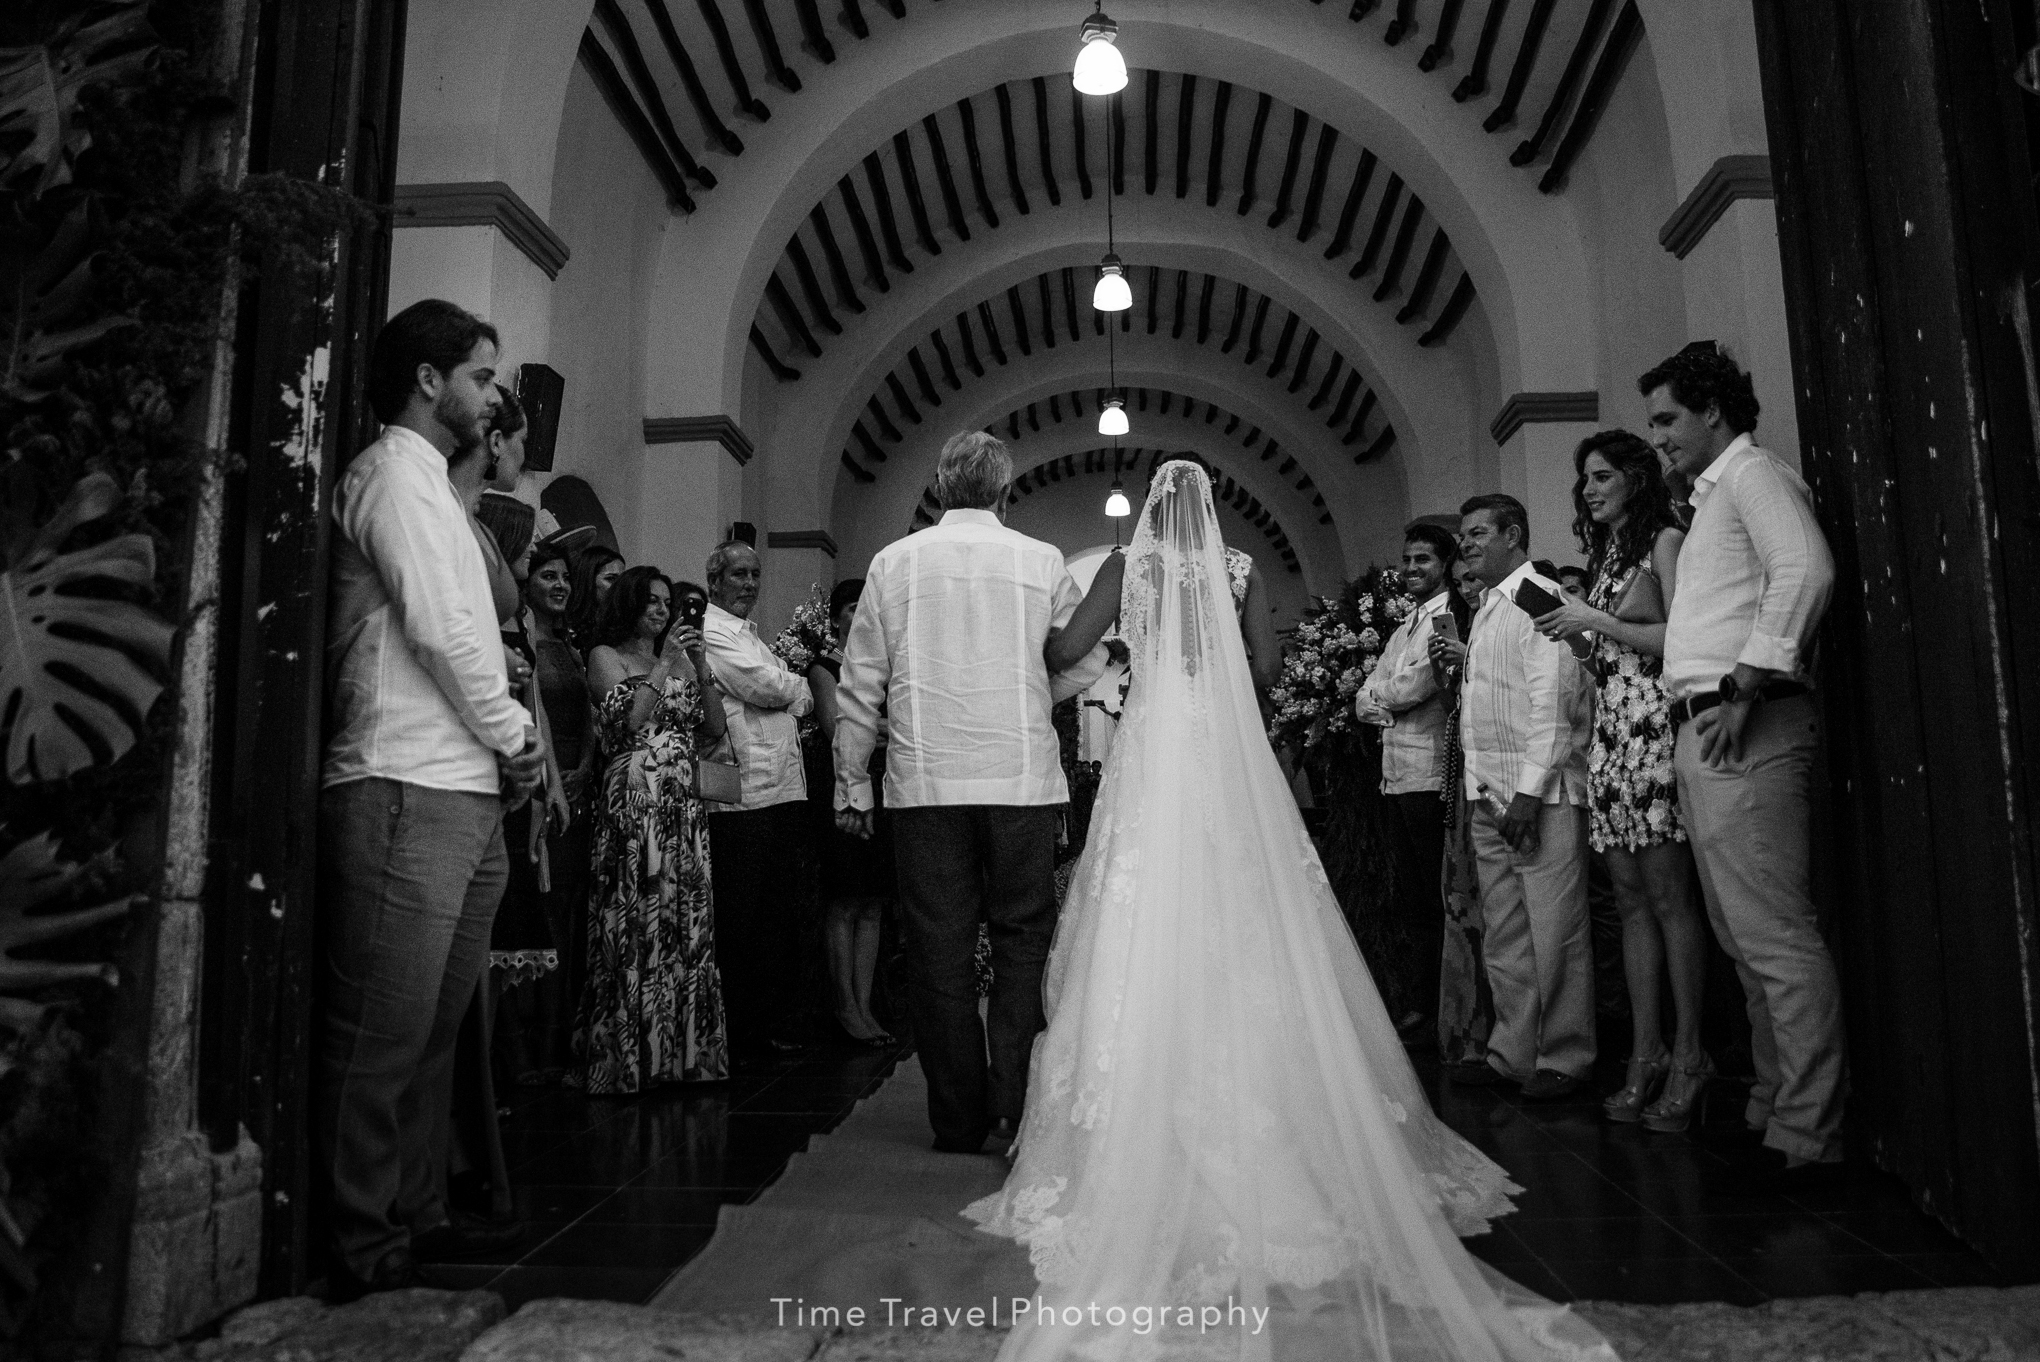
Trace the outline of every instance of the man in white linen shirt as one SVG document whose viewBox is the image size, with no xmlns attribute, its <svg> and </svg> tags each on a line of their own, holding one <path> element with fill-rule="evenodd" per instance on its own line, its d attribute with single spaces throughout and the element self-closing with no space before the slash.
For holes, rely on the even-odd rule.
<svg viewBox="0 0 2040 1362">
<path fill-rule="evenodd" d="M 1757 1079 L 1745 1111 L 1746 1124 L 1783 1157 L 1770 1177 L 1787 1190 L 1839 1174 L 1845 1069 L 1840 987 L 1809 891 L 1810 780 L 1818 739 L 1816 711 L 1810 692 L 1814 635 L 1832 590 L 1834 564 L 1802 479 L 1751 440 L 1759 409 L 1750 378 L 1711 342 L 1698 342 L 1652 370 L 1639 381 L 1659 458 L 1691 482 L 1694 517 L 1679 559 L 1678 587 L 1668 616 L 1664 675 L 1677 734 L 1674 762 L 1681 806 L 1714 931 L 1737 968 L 1746 996 Z"/>
<path fill-rule="evenodd" d="M 936 472 L 936 495 L 946 510 L 940 522 L 883 548 L 867 568 L 865 592 L 844 650 L 835 751 L 838 824 L 856 835 L 870 836 L 873 802 L 867 770 L 882 705 L 889 721 L 884 815 L 891 821 L 912 972 L 910 998 L 915 1045 L 928 1080 L 930 1121 L 938 1151 L 977 1152 L 990 1133 L 1008 1139 L 1023 1112 L 1032 1042 L 1044 1025 L 1042 975 L 1057 916 L 1053 881 L 1057 826 L 1069 797 L 1050 711 L 1052 704 L 1087 689 L 1103 672 L 1107 652 L 1102 643 L 1066 673 L 1050 678 L 1043 649 L 1083 599 L 1058 550 L 1002 524 L 1014 470 L 1005 446 L 990 434 L 969 431 L 946 442 Z M 985 1022 L 979 1019 L 973 961 L 981 912 L 989 924 L 994 980 Z M 1107 588 L 1124 563 L 1116 554 L 1099 573 Z"/>
<path fill-rule="evenodd" d="M 1455 1083 L 1521 1083 L 1524 1097 L 1543 1101 L 1567 1096 L 1588 1082 L 1596 1051 L 1593 975 L 1587 902 L 1586 846 L 1587 754 L 1591 730 L 1592 684 L 1566 645 L 1543 637 L 1513 595 L 1536 576 L 1528 557 L 1527 513 L 1512 496 L 1490 494 L 1469 499 L 1461 508 L 1460 557 L 1489 588 L 1469 631 L 1461 693 L 1461 742 L 1482 901 L 1483 952 L 1497 1013 L 1488 1044 L 1488 1067 L 1455 1072 Z"/>
<path fill-rule="evenodd" d="M 448 477 L 449 465 L 479 454 L 484 428 L 497 403 L 494 328 L 451 304 L 427 299 L 392 317 L 375 339 L 368 394 L 386 428 L 347 468 L 334 494 L 336 528 L 327 657 L 333 708 L 320 800 L 319 843 L 326 981 L 314 1141 L 332 1184 L 333 1281 L 339 1297 L 424 1284 L 414 1264 L 498 1246 L 503 1228 L 449 1219 L 443 1187 L 455 1041 L 482 972 L 508 866 L 501 826 L 505 796 L 525 798 L 543 775 L 543 751 L 527 711 L 511 696 L 487 571 L 467 513 Z"/>
<path fill-rule="evenodd" d="M 1430 657 L 1430 641 L 1455 600 L 1450 576 L 1459 556 L 1453 535 L 1436 525 L 1416 521 L 1405 529 L 1402 583 L 1417 605 L 1384 644 L 1376 666 L 1355 697 L 1355 712 L 1360 721 L 1382 726 L 1382 788 L 1402 828 L 1419 871 L 1410 887 L 1404 915 L 1416 946 L 1417 970 L 1411 1013 L 1399 1020 L 1399 1029 L 1409 1033 L 1437 1008 L 1444 938 L 1444 903 L 1441 889 L 1447 807 L 1441 793 L 1448 704 Z"/>
<path fill-rule="evenodd" d="M 753 620 L 763 569 L 754 546 L 731 540 L 713 549 L 705 565 L 710 600 L 702 627 L 706 656 L 724 707 L 731 756 L 740 771 L 741 802 L 736 806 L 710 806 L 715 937 L 732 1057 L 741 1066 L 803 1048 L 793 1033 L 799 1006 L 791 986 L 798 978 L 798 917 L 802 900 L 798 873 L 808 835 L 807 790 L 796 721 L 814 708 L 806 678 L 794 674 L 766 643 Z"/>
</svg>

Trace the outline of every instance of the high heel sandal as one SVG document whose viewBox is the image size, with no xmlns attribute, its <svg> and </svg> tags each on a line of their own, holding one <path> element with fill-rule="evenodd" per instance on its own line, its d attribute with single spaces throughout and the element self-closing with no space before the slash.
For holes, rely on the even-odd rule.
<svg viewBox="0 0 2040 1362">
<path fill-rule="evenodd" d="M 1670 1054 L 1658 1058 L 1630 1057 L 1627 1067 L 1625 1087 L 1604 1100 L 1603 1107 L 1605 1118 L 1618 1123 L 1637 1123 L 1658 1094 L 1672 1068 Z"/>
<path fill-rule="evenodd" d="M 1711 1058 L 1703 1054 L 1701 1064 L 1693 1066 L 1675 1064 L 1659 1099 L 1643 1112 L 1642 1123 L 1647 1129 L 1661 1133 L 1681 1133 L 1687 1130 L 1710 1082 L 1718 1074 Z"/>
</svg>

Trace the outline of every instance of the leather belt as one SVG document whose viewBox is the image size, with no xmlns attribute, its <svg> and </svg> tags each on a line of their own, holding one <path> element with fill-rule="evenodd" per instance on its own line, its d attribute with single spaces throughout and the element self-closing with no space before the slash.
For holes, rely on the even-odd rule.
<svg viewBox="0 0 2040 1362">
<path fill-rule="evenodd" d="M 1670 707 L 1671 720 L 1675 730 L 1699 715 L 1721 704 L 1719 693 L 1710 691 L 1682 700 L 1674 700 Z M 1805 684 L 1791 681 L 1772 681 L 1757 689 L 1755 699 L 1773 701 L 1808 694 L 1810 690 Z"/>
</svg>

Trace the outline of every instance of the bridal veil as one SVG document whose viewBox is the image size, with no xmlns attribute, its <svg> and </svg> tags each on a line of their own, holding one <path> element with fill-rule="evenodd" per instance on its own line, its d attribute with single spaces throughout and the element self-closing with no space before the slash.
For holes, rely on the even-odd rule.
<svg viewBox="0 0 2040 1362">
<path fill-rule="evenodd" d="M 1005 1343 L 1001 1362 L 1172 1357 L 1339 1359 L 1343 1362 L 1613 1359 L 1585 1322 L 1478 1264 L 1458 1241 L 1510 1209 L 1507 1174 L 1435 1118 L 1351 937 L 1261 726 L 1205 472 L 1182 461 L 1158 469 L 1129 551 L 1120 619 L 1135 678 L 1044 981 L 1050 1024 L 1034 1046 L 1027 1108 L 1006 1187 L 964 1213 L 1028 1247 L 1042 1294 Z"/>
</svg>

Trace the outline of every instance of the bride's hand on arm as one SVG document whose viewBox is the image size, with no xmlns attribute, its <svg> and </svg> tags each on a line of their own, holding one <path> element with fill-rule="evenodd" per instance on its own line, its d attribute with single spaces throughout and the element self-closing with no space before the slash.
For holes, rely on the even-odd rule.
<svg viewBox="0 0 2040 1362">
<path fill-rule="evenodd" d="M 1116 549 L 1100 566 L 1088 592 L 1062 628 L 1051 632 L 1044 648 L 1044 661 L 1051 676 L 1068 670 L 1092 651 L 1118 618 L 1125 567 L 1125 555 Z"/>
</svg>

